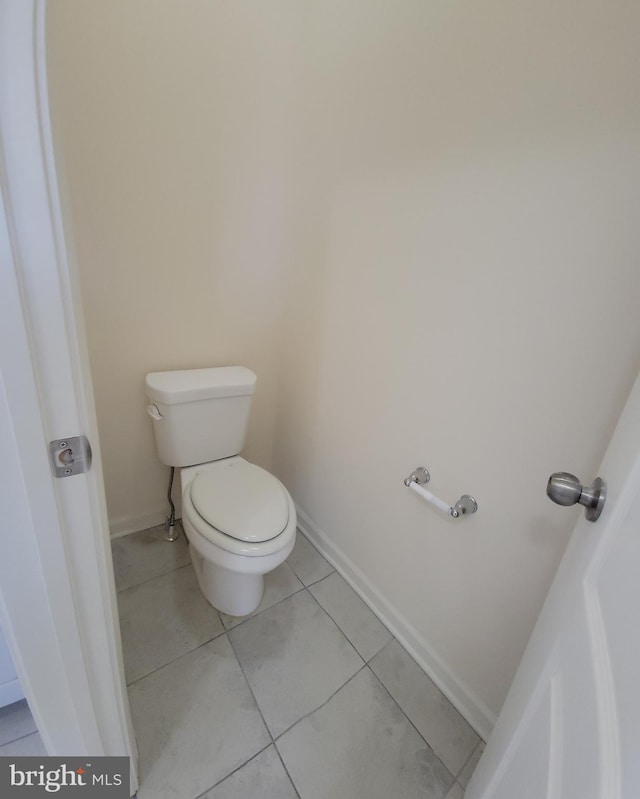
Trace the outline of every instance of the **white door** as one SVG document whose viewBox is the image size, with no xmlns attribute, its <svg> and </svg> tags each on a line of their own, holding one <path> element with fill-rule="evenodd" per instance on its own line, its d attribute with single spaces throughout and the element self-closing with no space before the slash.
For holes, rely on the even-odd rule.
<svg viewBox="0 0 640 799">
<path fill-rule="evenodd" d="M 636 382 L 598 473 L 608 485 L 608 495 L 602 515 L 596 522 L 587 522 L 581 509 L 576 527 L 486 750 L 464 796 L 468 799 L 633 799 L 640 796 L 640 377 Z M 596 475 L 580 475 L 589 484 Z M 576 512 L 559 507 L 558 513 Z"/>
<path fill-rule="evenodd" d="M 19 678 L 46 747 L 50 755 L 128 755 L 131 759 L 131 792 L 137 788 L 136 755 L 125 685 L 96 421 L 75 276 L 70 262 L 59 197 L 48 108 L 44 0 L 0 0 L 0 453 L 0 493 L 3 533 L 0 566 L 0 622 Z M 48 458 L 49 441 L 87 434 L 95 448 L 92 470 L 63 479 L 54 479 Z"/>
</svg>

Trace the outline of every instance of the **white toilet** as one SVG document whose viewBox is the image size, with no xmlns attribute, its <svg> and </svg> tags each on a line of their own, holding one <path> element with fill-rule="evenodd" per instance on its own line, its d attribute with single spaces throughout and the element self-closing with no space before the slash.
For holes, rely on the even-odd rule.
<svg viewBox="0 0 640 799">
<path fill-rule="evenodd" d="M 192 561 L 201 590 L 209 602 L 217 609 L 233 616 L 247 615 L 259 605 L 264 592 L 264 575 L 277 567 L 288 557 L 295 543 L 296 513 L 292 499 L 283 484 L 267 471 L 238 456 L 243 447 L 256 375 L 245 367 L 235 366 L 192 370 L 150 373 L 146 378 L 146 391 L 151 404 L 147 410 L 152 417 L 159 459 L 168 466 L 181 467 L 182 505 L 182 523 L 189 542 Z"/>
</svg>

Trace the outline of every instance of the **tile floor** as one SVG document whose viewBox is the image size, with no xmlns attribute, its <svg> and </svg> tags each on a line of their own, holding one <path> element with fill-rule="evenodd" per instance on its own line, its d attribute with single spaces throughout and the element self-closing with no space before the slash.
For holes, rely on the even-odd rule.
<svg viewBox="0 0 640 799">
<path fill-rule="evenodd" d="M 172 545 L 163 541 L 160 527 L 113 540 L 113 548 L 126 673 L 140 759 L 140 799 L 389 799 L 461 799 L 484 745 L 479 737 L 331 565 L 300 532 L 289 560 L 267 577 L 264 599 L 255 614 L 239 619 L 216 612 L 200 594 L 183 537 Z"/>
<path fill-rule="evenodd" d="M 46 755 L 46 751 L 26 701 L 24 699 L 10 705 L 0 708 L 0 757 L 31 756 Z"/>
</svg>

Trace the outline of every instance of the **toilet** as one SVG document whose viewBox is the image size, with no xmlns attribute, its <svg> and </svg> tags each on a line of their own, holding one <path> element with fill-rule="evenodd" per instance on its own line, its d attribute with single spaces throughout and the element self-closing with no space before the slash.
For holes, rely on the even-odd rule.
<svg viewBox="0 0 640 799">
<path fill-rule="evenodd" d="M 241 366 L 149 373 L 146 378 L 146 391 L 150 404 L 147 410 L 152 419 L 159 459 L 166 465 L 181 468 L 182 520 L 199 586 L 206 599 L 218 610 L 233 616 L 246 616 L 259 606 L 264 592 L 264 575 L 276 568 L 287 558 L 294 546 L 296 533 L 296 510 L 288 491 L 277 477 L 239 456 L 243 448 L 256 376 L 251 370 Z"/>
</svg>

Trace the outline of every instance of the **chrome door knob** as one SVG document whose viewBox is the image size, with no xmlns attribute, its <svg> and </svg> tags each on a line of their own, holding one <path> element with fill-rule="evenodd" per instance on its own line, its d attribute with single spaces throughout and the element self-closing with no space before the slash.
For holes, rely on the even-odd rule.
<svg viewBox="0 0 640 799">
<path fill-rule="evenodd" d="M 588 521 L 595 521 L 599 518 L 606 499 L 606 484 L 598 477 L 591 486 L 583 486 L 575 475 L 565 472 L 558 472 L 551 475 L 548 482 L 546 492 L 549 498 L 558 505 L 569 506 L 579 503 L 585 507 L 585 515 Z"/>
<path fill-rule="evenodd" d="M 557 472 L 550 476 L 547 486 L 547 494 L 551 500 L 557 504 L 564 506 L 571 506 L 579 502 L 583 487 L 578 478 L 570 473 L 564 472 Z"/>
</svg>

